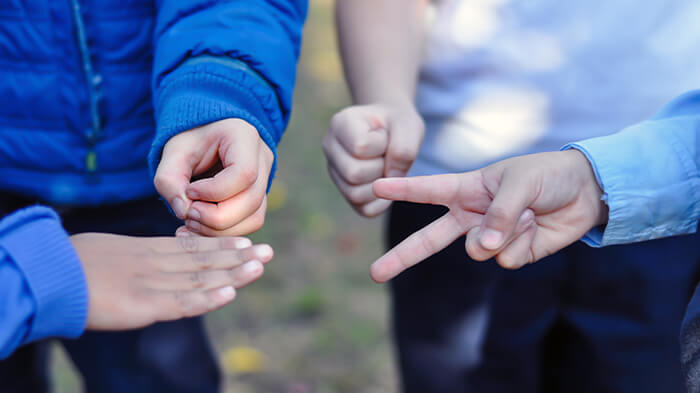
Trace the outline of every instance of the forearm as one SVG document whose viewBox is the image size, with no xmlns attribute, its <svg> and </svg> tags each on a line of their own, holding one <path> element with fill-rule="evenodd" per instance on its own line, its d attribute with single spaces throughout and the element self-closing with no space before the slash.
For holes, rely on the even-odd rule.
<svg viewBox="0 0 700 393">
<path fill-rule="evenodd" d="M 376 103 L 409 103 L 413 101 L 420 63 L 423 39 L 424 17 L 427 0 L 337 0 L 336 13 L 340 48 L 346 75 L 354 103 L 360 105 Z"/>
<path fill-rule="evenodd" d="M 291 111 L 293 90 L 301 41 L 301 33 L 307 10 L 307 0 L 253 0 L 246 2 L 193 0 L 186 2 L 174 0 L 158 0 L 157 5 L 158 19 L 154 32 L 153 92 L 157 127 L 156 136 L 148 159 L 153 173 L 159 163 L 164 145 L 175 135 L 194 128 L 229 118 L 241 119 L 254 126 L 273 153 L 288 123 Z"/>
</svg>

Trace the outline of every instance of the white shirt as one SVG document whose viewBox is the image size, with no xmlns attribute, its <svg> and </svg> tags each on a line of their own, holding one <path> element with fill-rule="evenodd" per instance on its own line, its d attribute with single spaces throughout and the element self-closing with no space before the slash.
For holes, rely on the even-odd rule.
<svg viewBox="0 0 700 393">
<path fill-rule="evenodd" d="M 683 92 L 700 87 L 700 0 L 597 0 L 575 1 L 547 0 L 443 0 L 434 2 L 430 8 L 425 52 L 415 103 L 426 122 L 426 139 L 409 176 L 468 171 L 511 156 L 558 149 L 569 142 L 613 133 L 652 116 L 666 103 Z"/>
</svg>

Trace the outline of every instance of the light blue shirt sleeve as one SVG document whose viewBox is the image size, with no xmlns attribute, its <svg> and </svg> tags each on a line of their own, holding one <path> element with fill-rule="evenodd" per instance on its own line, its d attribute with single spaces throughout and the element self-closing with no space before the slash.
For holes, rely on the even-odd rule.
<svg viewBox="0 0 700 393">
<path fill-rule="evenodd" d="M 609 218 L 607 226 L 593 229 L 582 240 L 588 245 L 596 247 L 644 241 L 659 238 L 697 232 L 700 210 L 700 90 L 687 93 L 668 104 L 655 118 L 638 124 L 612 135 L 587 140 L 567 145 L 562 149 L 578 149 L 588 158 L 603 193 L 603 199 L 609 207 Z"/>
</svg>

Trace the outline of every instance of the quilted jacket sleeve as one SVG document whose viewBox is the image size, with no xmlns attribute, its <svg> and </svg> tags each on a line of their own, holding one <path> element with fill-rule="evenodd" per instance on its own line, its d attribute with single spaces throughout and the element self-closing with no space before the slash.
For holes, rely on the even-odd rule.
<svg viewBox="0 0 700 393">
<path fill-rule="evenodd" d="M 149 163 L 153 174 L 159 162 L 163 147 L 172 136 L 192 128 L 227 118 L 241 118 L 256 127 L 261 137 L 274 153 L 290 117 L 292 97 L 301 42 L 301 34 L 308 7 L 306 0 L 158 0 L 157 5 L 157 20 L 154 36 L 154 53 L 153 88 L 157 127 L 156 137 L 149 155 Z"/>
</svg>

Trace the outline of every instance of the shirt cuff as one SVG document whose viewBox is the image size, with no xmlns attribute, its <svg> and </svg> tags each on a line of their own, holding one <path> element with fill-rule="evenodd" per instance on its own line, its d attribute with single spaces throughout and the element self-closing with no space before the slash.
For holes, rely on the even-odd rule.
<svg viewBox="0 0 700 393">
<path fill-rule="evenodd" d="M 612 135 L 587 140 L 566 145 L 561 150 L 576 149 L 585 155 L 592 167 L 598 183 L 603 191 L 602 199 L 608 206 L 609 210 L 607 226 L 592 229 L 582 240 L 590 246 L 597 247 L 637 242 L 675 235 L 687 234 L 695 232 L 698 224 L 690 214 L 684 214 L 682 207 L 688 205 L 688 186 L 689 176 L 683 162 L 679 162 L 679 140 L 673 136 L 674 127 L 682 126 L 667 121 L 662 124 L 659 120 L 644 122 Z M 658 137 L 658 132 L 664 130 L 663 144 Z M 652 157 L 655 159 L 640 159 L 640 157 Z M 657 138 L 649 138 L 650 134 Z"/>
<path fill-rule="evenodd" d="M 87 323 L 88 303 L 88 293 L 86 281 L 80 261 L 65 231 L 61 226 L 59 216 L 50 209 L 43 207 L 31 207 L 17 212 L 5 219 L 0 230 L 1 237 L 0 244 L 22 272 L 34 297 L 37 306 L 29 335 L 25 342 L 30 342 L 49 337 L 76 338 L 84 332 Z"/>
<path fill-rule="evenodd" d="M 601 176 L 595 161 L 588 151 L 580 145 L 575 143 L 564 145 L 561 150 L 567 150 L 574 149 L 579 151 L 585 156 L 592 168 L 597 182 L 603 192 L 601 200 L 607 204 L 608 204 L 608 197 L 602 185 Z M 591 247 L 597 248 L 602 247 L 603 238 L 606 225 L 600 225 L 592 229 L 584 235 L 585 236 L 579 240 Z"/>
<path fill-rule="evenodd" d="M 229 118 L 237 118 L 247 122 L 257 129 L 261 138 L 273 152 L 275 158 L 269 179 L 268 188 L 274 176 L 277 159 L 276 147 L 280 140 L 283 120 L 279 103 L 274 90 L 257 75 L 240 61 L 230 60 L 203 61 L 195 58 L 179 67 L 164 79 L 157 93 L 156 111 L 157 127 L 156 135 L 148 157 L 151 176 L 155 174 L 165 144 L 174 136 L 182 132 L 217 121 Z"/>
</svg>

